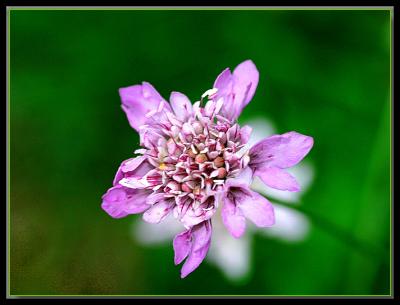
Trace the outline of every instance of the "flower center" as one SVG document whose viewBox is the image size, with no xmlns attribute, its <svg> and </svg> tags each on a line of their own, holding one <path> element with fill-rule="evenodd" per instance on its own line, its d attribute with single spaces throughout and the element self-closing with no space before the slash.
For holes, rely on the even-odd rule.
<svg viewBox="0 0 400 305">
<path fill-rule="evenodd" d="M 240 127 L 236 124 L 231 125 L 230 123 L 220 118 L 215 117 L 211 118 L 194 116 L 185 123 L 168 138 L 163 141 L 163 145 L 159 148 L 158 160 L 159 164 L 157 168 L 162 178 L 164 187 L 163 190 L 167 196 L 177 196 L 179 197 L 188 196 L 193 199 L 201 201 L 203 197 L 219 191 L 223 186 L 227 178 L 234 177 L 239 174 L 243 166 L 243 152 L 241 156 L 240 151 L 244 146 L 240 132 Z"/>
<path fill-rule="evenodd" d="M 161 111 L 151 116 L 154 124 L 143 126 L 140 131 L 141 143 L 145 148 L 137 151 L 146 156 L 146 165 L 142 168 L 148 172 L 139 179 L 131 177 L 129 182 L 125 182 L 128 187 L 139 187 L 154 191 L 153 196 L 160 194 L 165 201 L 170 202 L 174 205 L 174 215 L 181 220 L 184 225 L 190 226 L 210 217 L 215 211 L 218 206 L 218 198 L 217 193 L 223 191 L 226 180 L 238 176 L 250 161 L 246 144 L 251 131 L 250 127 L 243 127 L 219 114 L 222 106 L 222 100 L 215 101 L 216 91 L 212 89 L 203 94 L 201 101 L 196 102 L 192 107 L 188 107 L 184 116 L 177 116 L 171 111 Z M 213 98 L 203 105 L 201 105 L 205 96 Z M 137 173 L 141 172 L 138 168 Z"/>
</svg>

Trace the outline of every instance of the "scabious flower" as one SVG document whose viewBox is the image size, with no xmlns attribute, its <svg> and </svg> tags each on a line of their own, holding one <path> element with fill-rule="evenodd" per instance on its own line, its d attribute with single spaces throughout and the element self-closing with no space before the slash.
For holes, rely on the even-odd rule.
<svg viewBox="0 0 400 305">
<path fill-rule="evenodd" d="M 269 187 L 295 192 L 300 190 L 299 184 L 285 169 L 297 164 L 307 155 L 313 144 L 313 138 L 292 131 L 281 135 L 274 135 L 260 141 L 250 148 L 247 144 L 252 130 L 250 126 L 238 126 L 237 119 L 244 108 L 251 100 L 258 84 L 259 75 L 253 61 L 247 60 L 236 67 L 232 74 L 228 67 L 217 78 L 212 89 L 207 90 L 193 106 L 189 99 L 182 93 L 172 92 L 169 103 L 148 83 L 119 89 L 123 109 L 130 124 L 139 134 L 142 148 L 135 151 L 136 157 L 123 161 L 115 176 L 113 185 L 102 198 L 102 207 L 111 217 L 120 218 L 132 214 L 143 213 L 143 220 L 150 223 L 158 223 L 171 214 L 187 229 L 176 235 L 173 242 L 175 264 L 179 264 L 186 259 L 181 270 L 181 278 L 185 277 L 197 268 L 204 259 L 211 245 L 212 229 L 212 218 L 220 216 L 224 225 L 233 237 L 240 238 L 246 230 L 246 218 L 259 227 L 271 227 L 275 221 L 274 208 L 268 200 L 250 188 L 253 178 L 257 176 Z"/>
<path fill-rule="evenodd" d="M 301 186 L 301 192 L 290 192 L 274 189 L 267 186 L 256 176 L 250 187 L 270 199 L 274 207 L 275 219 L 274 226 L 267 228 L 259 228 L 250 223 L 247 227 L 245 234 L 239 238 L 233 238 L 222 223 L 221 217 L 217 216 L 212 218 L 213 228 L 212 243 L 205 260 L 219 268 L 228 280 L 236 283 L 250 280 L 248 274 L 251 270 L 253 236 L 256 234 L 269 239 L 276 239 L 284 243 L 298 243 L 307 238 L 311 225 L 307 215 L 292 207 L 301 204 L 301 197 L 311 185 L 315 174 L 311 161 L 300 163 L 289 169 Z M 162 244 L 173 239 L 183 228 L 181 223 L 176 221 L 172 215 L 157 224 L 152 224 L 135 219 L 132 224 L 132 236 L 136 242 L 149 246 Z M 263 139 L 274 134 L 275 130 L 272 122 L 260 116 L 243 122 L 247 125 L 252 126 L 253 130 L 247 145 L 251 146 Z M 277 200 L 285 205 L 280 204 Z"/>
</svg>

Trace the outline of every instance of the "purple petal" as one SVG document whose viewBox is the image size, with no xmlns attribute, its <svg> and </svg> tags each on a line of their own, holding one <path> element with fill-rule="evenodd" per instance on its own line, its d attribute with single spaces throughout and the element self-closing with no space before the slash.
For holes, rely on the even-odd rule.
<svg viewBox="0 0 400 305">
<path fill-rule="evenodd" d="M 242 170 L 242 172 L 236 177 L 227 179 L 225 185 L 226 189 L 230 189 L 228 188 L 232 186 L 237 187 L 243 187 L 247 189 L 250 184 L 251 184 L 253 176 L 253 172 L 252 172 L 251 168 L 247 167 Z"/>
<path fill-rule="evenodd" d="M 185 212 L 181 212 L 180 215 L 184 215 L 180 219 L 181 223 L 186 227 L 192 227 L 209 219 L 214 215 L 216 211 L 215 203 L 216 197 L 210 194 L 203 203 L 196 208 L 193 208 L 193 203 Z M 192 199 L 187 199 L 190 200 Z"/>
<path fill-rule="evenodd" d="M 280 190 L 287 191 L 296 192 L 300 191 L 300 186 L 294 177 L 290 174 L 284 170 L 276 167 L 260 167 L 255 171 L 254 175 L 259 176 L 264 183 L 270 187 Z"/>
<path fill-rule="evenodd" d="M 172 92 L 170 98 L 170 100 L 171 106 L 177 118 L 183 121 L 184 121 L 192 114 L 193 108 L 192 110 L 192 105 L 190 101 L 187 97 L 187 96 L 181 93 L 177 92 Z"/>
<path fill-rule="evenodd" d="M 226 133 L 227 140 L 230 141 L 235 142 L 238 138 L 240 134 L 239 135 L 240 128 L 238 124 L 235 124 L 229 128 Z"/>
<path fill-rule="evenodd" d="M 140 141 L 140 145 L 145 147 L 149 149 L 153 149 L 157 147 L 157 144 L 160 139 L 163 139 L 162 132 L 159 128 L 155 128 L 145 125 L 147 126 L 142 126 L 139 131 Z"/>
<path fill-rule="evenodd" d="M 246 228 L 246 223 L 245 218 L 242 213 L 230 199 L 228 194 L 223 200 L 224 200 L 223 206 L 221 211 L 221 215 L 223 223 L 233 237 L 237 238 L 241 237 L 244 233 Z"/>
<path fill-rule="evenodd" d="M 258 85 L 259 79 L 259 73 L 254 63 L 250 60 L 246 60 L 237 66 L 232 74 L 235 76 L 235 87 L 238 88 L 236 92 L 243 94 L 247 92 L 242 101 L 242 107 L 240 111 L 248 104 L 254 95 L 255 92 Z M 247 88 L 250 83 L 250 87 L 248 90 Z"/>
<path fill-rule="evenodd" d="M 254 64 L 251 60 L 246 60 L 237 66 L 232 75 L 229 69 L 225 69 L 217 78 L 213 87 L 219 89 L 214 99 L 214 100 L 218 100 L 223 97 L 223 102 L 221 113 L 227 118 L 231 120 L 237 119 L 243 109 L 249 102 L 253 96 L 257 87 L 259 78 L 259 74 Z"/>
<path fill-rule="evenodd" d="M 144 156 L 137 156 L 139 157 L 129 159 L 123 162 L 123 163 L 121 166 L 121 170 L 124 172 L 129 172 L 133 171 L 146 160 L 146 157 Z"/>
<path fill-rule="evenodd" d="M 306 156 L 313 146 L 313 138 L 308 136 L 303 135 L 293 131 L 280 135 L 274 135 L 262 140 L 253 146 L 250 150 L 250 166 L 255 170 L 260 166 L 287 168 L 295 165 L 301 161 Z"/>
<path fill-rule="evenodd" d="M 211 222 L 212 221 L 208 220 L 192 228 L 192 246 L 191 251 L 181 270 L 181 278 L 185 277 L 196 269 L 201 263 L 204 259 L 209 249 L 211 242 L 211 232 L 212 234 L 211 226 Z"/>
<path fill-rule="evenodd" d="M 181 278 L 185 278 L 185 277 L 196 269 L 197 269 L 200 264 L 201 264 L 208 252 L 211 242 L 208 242 L 204 247 L 196 251 L 192 251 L 191 253 L 185 262 L 181 270 Z"/>
<path fill-rule="evenodd" d="M 131 158 L 122 162 L 114 178 L 113 183 L 114 186 L 118 184 L 119 181 L 123 178 L 124 178 L 124 174 L 129 173 L 129 175 L 134 175 L 140 177 L 144 176 L 148 171 L 152 169 L 152 168 L 149 163 L 143 163 L 146 159 L 147 158 L 143 156 L 139 156 L 135 158 Z"/>
<path fill-rule="evenodd" d="M 171 200 L 162 200 L 150 207 L 143 215 L 143 220 L 144 220 L 149 223 L 158 223 L 162 220 L 170 213 L 174 206 L 174 200 L 172 203 Z"/>
<path fill-rule="evenodd" d="M 113 182 L 113 186 L 114 186 L 118 185 L 120 180 L 124 177 L 124 174 L 121 169 L 122 164 L 118 169 L 116 174 L 115 175 Z"/>
<path fill-rule="evenodd" d="M 211 220 L 207 220 L 202 223 L 197 225 L 192 228 L 193 244 L 192 251 L 196 251 L 202 248 L 208 244 L 211 238 L 212 232 Z"/>
<path fill-rule="evenodd" d="M 149 195 L 146 199 L 146 203 L 150 205 L 153 205 L 162 200 L 166 197 L 165 196 L 163 192 L 158 192 L 160 193 L 153 193 Z"/>
<path fill-rule="evenodd" d="M 126 216 L 130 214 L 136 214 L 141 213 L 147 210 L 150 206 L 146 204 L 146 198 L 148 195 L 148 191 L 127 189 L 121 186 L 116 186 L 109 189 L 106 194 L 103 195 L 102 199 L 103 201 L 101 206 L 103 210 L 107 212 L 111 217 L 116 218 L 121 218 Z"/>
<path fill-rule="evenodd" d="M 190 251 L 192 243 L 191 240 L 191 230 L 188 230 L 183 232 L 176 235 L 173 241 L 174 255 L 174 260 L 175 266 L 179 264 L 186 258 Z"/>
<path fill-rule="evenodd" d="M 121 98 L 122 103 L 122 107 L 126 114 L 131 127 L 138 131 L 140 126 L 145 124 L 147 120 L 146 114 L 152 111 L 156 111 L 159 107 L 160 103 L 165 103 L 169 106 L 159 93 L 156 91 L 152 85 L 146 82 L 143 82 L 142 85 L 135 85 L 119 89 L 119 94 Z"/>
<path fill-rule="evenodd" d="M 196 225 L 204 221 L 209 219 L 215 214 L 216 210 L 215 208 L 202 212 L 200 212 L 202 214 L 198 215 L 196 214 L 199 213 L 197 209 L 195 209 L 189 208 L 184 215 L 180 220 L 183 225 L 187 227 L 191 227 Z"/>
<path fill-rule="evenodd" d="M 246 125 L 244 125 L 240 130 L 241 142 L 242 144 L 246 144 L 249 140 L 251 135 L 252 129 L 250 126 Z"/>
<path fill-rule="evenodd" d="M 139 166 L 135 168 L 135 170 L 126 173 L 130 176 L 132 176 L 140 178 L 144 176 L 152 170 L 154 169 L 154 165 L 153 167 L 149 162 L 145 161 L 146 162 L 142 162 Z"/>
<path fill-rule="evenodd" d="M 218 90 L 214 98 L 216 101 L 222 98 L 223 99 L 223 103 L 221 111 L 221 114 L 228 119 L 233 120 L 238 117 L 236 115 L 237 110 L 240 106 L 240 103 L 237 103 L 234 98 L 234 92 L 233 94 L 234 86 L 233 77 L 229 68 L 227 68 L 219 74 L 214 83 L 213 87 L 218 89 Z"/>
<path fill-rule="evenodd" d="M 147 182 L 147 180 L 140 178 L 142 177 L 137 177 L 131 176 L 133 177 L 125 177 L 121 179 L 118 183 L 120 183 L 118 184 L 127 188 L 134 189 L 144 189 L 150 185 Z"/>
<path fill-rule="evenodd" d="M 272 205 L 267 199 L 255 192 L 251 191 L 252 196 L 247 196 L 245 199 L 238 202 L 238 208 L 241 210 L 245 217 L 252 221 L 253 223 L 259 227 L 267 227 L 272 226 L 275 222 L 274 210 Z"/>
<path fill-rule="evenodd" d="M 217 96 L 225 95 L 231 93 L 233 88 L 233 84 L 232 75 L 229 68 L 227 68 L 219 74 L 216 79 L 214 83 L 213 87 L 218 89 Z"/>
</svg>

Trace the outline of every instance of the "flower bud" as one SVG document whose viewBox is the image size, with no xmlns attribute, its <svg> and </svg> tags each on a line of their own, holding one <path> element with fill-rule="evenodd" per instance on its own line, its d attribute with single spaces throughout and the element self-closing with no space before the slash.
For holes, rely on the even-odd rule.
<svg viewBox="0 0 400 305">
<path fill-rule="evenodd" d="M 227 173 L 226 169 L 222 167 L 218 169 L 218 175 L 217 177 L 221 179 L 226 177 Z"/>
<path fill-rule="evenodd" d="M 198 163 L 203 163 L 207 161 L 208 160 L 206 155 L 204 154 L 199 154 L 195 157 L 195 161 Z"/>
<path fill-rule="evenodd" d="M 217 167 L 221 167 L 223 166 L 225 162 L 223 158 L 222 157 L 218 157 L 214 159 L 214 165 Z"/>
</svg>

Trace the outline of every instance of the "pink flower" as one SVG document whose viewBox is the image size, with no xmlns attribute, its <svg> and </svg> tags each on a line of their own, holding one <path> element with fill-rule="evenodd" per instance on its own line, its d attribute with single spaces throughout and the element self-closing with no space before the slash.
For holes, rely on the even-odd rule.
<svg viewBox="0 0 400 305">
<path fill-rule="evenodd" d="M 171 94 L 169 103 L 148 83 L 119 89 L 122 105 L 131 126 L 139 133 L 142 148 L 134 152 L 139 156 L 124 161 L 118 170 L 112 186 L 103 197 L 102 207 L 111 217 L 120 218 L 132 214 L 143 213 L 143 219 L 150 223 L 158 223 L 170 214 L 185 227 L 185 231 L 175 236 L 173 243 L 175 254 L 175 264 L 179 264 L 186 259 L 181 271 L 181 277 L 185 277 L 199 266 L 206 256 L 211 244 L 212 228 L 212 220 L 218 208 L 224 225 L 233 237 L 240 238 L 246 230 L 246 218 L 259 227 L 271 227 L 275 221 L 274 208 L 267 199 L 250 189 L 253 178 L 257 175 L 268 187 L 295 192 L 300 189 L 294 177 L 284 170 L 297 164 L 307 155 L 313 144 L 313 138 L 294 132 L 290 132 L 265 138 L 250 148 L 246 145 L 250 137 L 251 127 L 237 125 L 237 118 L 254 95 L 258 82 L 258 72 L 252 61 L 248 60 L 240 64 L 232 73 L 226 68 L 217 78 L 212 89 L 206 91 L 198 101 L 192 105 L 188 98 L 181 93 L 175 92 Z"/>
</svg>

